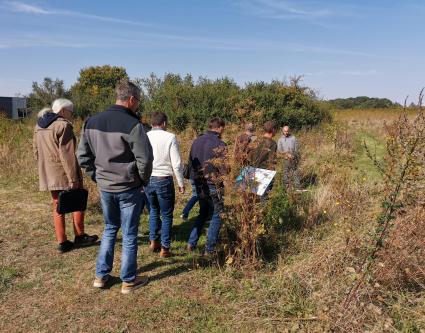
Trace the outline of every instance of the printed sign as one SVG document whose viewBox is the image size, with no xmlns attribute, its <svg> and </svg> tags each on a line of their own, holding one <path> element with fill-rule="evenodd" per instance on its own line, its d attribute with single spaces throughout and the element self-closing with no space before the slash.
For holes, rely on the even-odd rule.
<svg viewBox="0 0 425 333">
<path fill-rule="evenodd" d="M 236 188 L 247 190 L 248 189 L 253 193 L 262 196 L 264 195 L 266 190 L 271 183 L 277 172 L 275 171 L 248 166 L 242 169 L 240 175 L 236 179 Z"/>
</svg>

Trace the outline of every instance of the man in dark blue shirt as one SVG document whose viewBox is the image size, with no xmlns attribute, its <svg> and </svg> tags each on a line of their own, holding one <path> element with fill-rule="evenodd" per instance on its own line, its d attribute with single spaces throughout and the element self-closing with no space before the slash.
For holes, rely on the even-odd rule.
<svg viewBox="0 0 425 333">
<path fill-rule="evenodd" d="M 188 250 L 193 251 L 196 247 L 206 221 L 211 219 L 210 225 L 208 230 L 206 247 L 204 253 L 207 256 L 213 254 L 218 238 L 220 228 L 222 223 L 220 215 L 223 210 L 223 183 L 220 177 L 228 171 L 225 161 L 227 149 L 225 144 L 221 139 L 221 135 L 224 131 L 225 123 L 221 118 L 213 118 L 209 124 L 209 130 L 204 134 L 195 139 L 192 145 L 189 158 L 191 166 L 190 178 L 194 181 L 199 200 L 200 210 L 193 227 L 188 242 Z"/>
</svg>

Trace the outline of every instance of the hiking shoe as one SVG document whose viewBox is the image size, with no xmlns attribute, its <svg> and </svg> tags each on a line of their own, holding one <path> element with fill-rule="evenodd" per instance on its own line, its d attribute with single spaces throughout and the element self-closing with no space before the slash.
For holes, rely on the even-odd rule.
<svg viewBox="0 0 425 333">
<path fill-rule="evenodd" d="M 187 215 L 186 217 L 184 214 L 181 214 L 180 217 L 184 222 L 187 222 L 189 220 Z"/>
<path fill-rule="evenodd" d="M 150 242 L 149 249 L 151 252 L 155 252 L 161 249 L 161 243 L 159 241 L 155 240 L 151 240 Z"/>
<path fill-rule="evenodd" d="M 110 279 L 110 275 L 108 274 L 101 278 L 97 277 L 95 277 L 95 279 L 93 283 L 93 287 L 98 288 L 104 288 L 106 284 L 109 280 Z"/>
<path fill-rule="evenodd" d="M 61 253 L 64 253 L 70 251 L 74 248 L 74 243 L 68 240 L 65 241 L 61 243 L 57 246 L 57 250 Z"/>
<path fill-rule="evenodd" d="M 98 240 L 98 237 L 99 236 L 95 235 L 90 236 L 90 235 L 84 233 L 84 234 L 77 236 L 75 236 L 74 243 L 76 247 L 82 247 L 92 245 Z"/>
<path fill-rule="evenodd" d="M 133 292 L 134 291 L 147 284 L 149 280 L 148 277 L 136 276 L 136 278 L 131 282 L 123 282 L 122 284 L 121 293 L 124 294 L 128 294 Z"/>
<path fill-rule="evenodd" d="M 160 256 L 162 258 L 167 258 L 171 256 L 171 252 L 170 252 L 169 248 L 163 247 L 161 247 Z"/>
</svg>

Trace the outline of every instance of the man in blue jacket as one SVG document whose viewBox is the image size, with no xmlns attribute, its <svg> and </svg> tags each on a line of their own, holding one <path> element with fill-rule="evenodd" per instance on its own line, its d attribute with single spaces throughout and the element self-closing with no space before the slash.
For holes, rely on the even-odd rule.
<svg viewBox="0 0 425 333">
<path fill-rule="evenodd" d="M 210 225 L 208 230 L 206 247 L 203 253 L 206 256 L 213 254 L 218 239 L 220 228 L 222 223 L 220 215 L 223 210 L 223 182 L 219 177 L 228 172 L 228 168 L 225 162 L 227 149 L 226 144 L 220 139 L 225 127 L 225 122 L 219 118 L 213 118 L 209 124 L 209 130 L 204 134 L 195 139 L 192 145 L 189 158 L 191 166 L 190 179 L 194 181 L 199 200 L 200 210 L 193 227 L 188 242 L 188 250 L 193 251 L 196 247 L 206 221 L 211 219 Z"/>
<path fill-rule="evenodd" d="M 116 103 L 108 109 L 91 117 L 85 122 L 77 154 L 78 160 L 81 167 L 97 184 L 100 190 L 105 226 L 96 265 L 96 275 L 93 286 L 99 288 L 104 287 L 110 277 L 114 256 L 114 248 L 118 231 L 121 227 L 122 233 L 122 256 L 120 277 L 123 282 L 121 292 L 127 294 L 147 283 L 147 279 L 136 276 L 137 264 L 137 239 L 142 201 L 142 186 L 146 186 L 151 175 L 153 158 L 152 148 L 143 126 L 136 114 L 139 105 L 140 89 L 128 80 L 124 80 L 119 82 L 115 90 L 116 94 Z"/>
</svg>

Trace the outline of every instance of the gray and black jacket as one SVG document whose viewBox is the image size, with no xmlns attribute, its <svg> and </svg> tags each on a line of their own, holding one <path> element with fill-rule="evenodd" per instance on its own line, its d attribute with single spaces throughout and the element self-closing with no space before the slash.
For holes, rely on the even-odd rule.
<svg viewBox="0 0 425 333">
<path fill-rule="evenodd" d="M 129 109 L 119 105 L 113 105 L 106 111 L 95 115 L 89 118 L 85 123 L 82 131 L 81 138 L 77 151 L 77 155 L 78 161 L 81 167 L 98 185 L 100 190 L 108 192 L 122 192 L 135 187 L 144 186 L 148 183 L 152 170 L 153 155 L 150 143 L 143 126 L 135 114 Z"/>
</svg>

